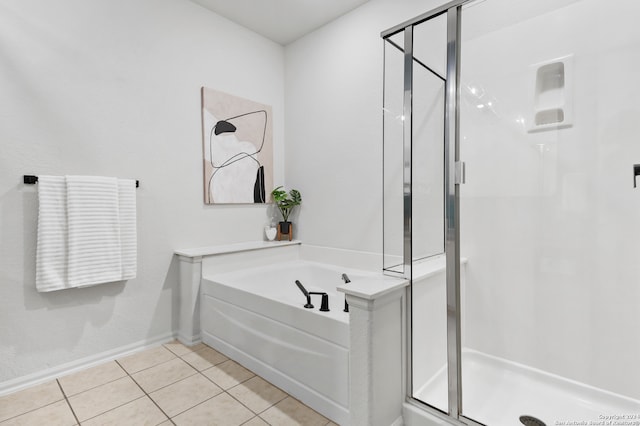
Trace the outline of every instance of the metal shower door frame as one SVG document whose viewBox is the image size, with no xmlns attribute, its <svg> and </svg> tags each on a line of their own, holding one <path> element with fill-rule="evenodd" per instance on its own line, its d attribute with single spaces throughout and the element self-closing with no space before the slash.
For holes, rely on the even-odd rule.
<svg viewBox="0 0 640 426">
<path fill-rule="evenodd" d="M 462 416 L 461 342 L 460 305 L 460 211 L 459 187 L 463 179 L 463 169 L 459 159 L 459 131 L 461 19 L 462 5 L 476 0 L 454 0 L 428 12 L 393 27 L 381 33 L 381 38 L 385 39 L 404 31 L 404 85 L 403 113 L 404 121 L 403 150 L 403 254 L 404 276 L 412 280 L 412 153 L 413 43 L 413 27 L 446 13 L 447 25 L 447 56 L 445 90 L 444 144 L 444 224 L 446 267 L 447 341 L 448 418 L 457 419 L 461 424 L 478 425 L 475 421 Z M 407 390 L 409 402 L 415 403 L 438 415 L 442 414 L 439 410 L 422 404 L 412 396 L 412 366 L 411 345 L 412 324 L 407 329 L 407 339 L 409 347 L 406 358 L 407 366 Z M 408 324 L 411 324 L 411 306 L 408 306 Z"/>
</svg>

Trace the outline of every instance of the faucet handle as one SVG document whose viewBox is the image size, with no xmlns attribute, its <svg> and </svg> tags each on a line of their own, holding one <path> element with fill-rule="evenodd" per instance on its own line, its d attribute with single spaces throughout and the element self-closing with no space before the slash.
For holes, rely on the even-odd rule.
<svg viewBox="0 0 640 426">
<path fill-rule="evenodd" d="M 328 294 L 323 292 L 321 302 L 321 306 L 320 311 L 325 312 L 326 312 L 330 311 L 329 307 Z"/>
</svg>

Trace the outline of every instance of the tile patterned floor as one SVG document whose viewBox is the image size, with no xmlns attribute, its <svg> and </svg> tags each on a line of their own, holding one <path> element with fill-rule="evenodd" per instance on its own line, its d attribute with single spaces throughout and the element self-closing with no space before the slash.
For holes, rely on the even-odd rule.
<svg viewBox="0 0 640 426">
<path fill-rule="evenodd" d="M 188 347 L 176 341 L 113 361 L 18 392 L 0 398 L 0 426 L 19 425 L 69 425 L 206 425 L 251 426 L 272 425 L 337 426 L 321 415 L 234 361 L 204 344 Z"/>
</svg>

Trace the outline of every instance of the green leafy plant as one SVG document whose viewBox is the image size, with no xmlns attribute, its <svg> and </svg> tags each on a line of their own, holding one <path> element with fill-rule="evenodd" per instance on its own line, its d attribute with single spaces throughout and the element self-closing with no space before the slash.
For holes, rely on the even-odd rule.
<svg viewBox="0 0 640 426">
<path fill-rule="evenodd" d="M 294 188 L 287 193 L 285 189 L 281 186 L 280 186 L 272 190 L 271 195 L 273 196 L 274 202 L 280 211 L 282 215 L 284 222 L 288 222 L 288 219 L 295 206 L 300 205 L 302 200 L 300 192 Z"/>
</svg>

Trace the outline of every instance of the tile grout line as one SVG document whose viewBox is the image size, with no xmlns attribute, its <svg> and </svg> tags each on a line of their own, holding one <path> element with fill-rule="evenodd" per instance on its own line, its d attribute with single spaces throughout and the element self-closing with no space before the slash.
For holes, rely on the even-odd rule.
<svg viewBox="0 0 640 426">
<path fill-rule="evenodd" d="M 124 368 L 118 361 L 119 360 L 115 360 L 116 363 L 127 372 L 127 374 L 130 379 L 134 382 L 143 393 L 162 413 L 171 423 L 171 424 L 175 425 L 175 424 L 167 414 L 156 402 L 146 391 L 133 377 L 132 375 L 128 373 Z"/>
<path fill-rule="evenodd" d="M 126 373 L 132 380 L 143 392 L 160 410 L 168 419 L 174 426 L 175 424 L 172 419 L 156 402 L 146 391 L 135 379 L 133 375 L 172 361 L 178 359 L 193 369 L 196 372 L 192 374 L 183 378 L 154 390 L 151 393 L 155 392 L 168 387 L 183 380 L 185 380 L 194 376 L 197 374 L 202 374 L 198 370 L 186 361 L 179 355 L 172 351 L 163 344 L 161 346 L 166 350 L 173 355 L 173 358 L 143 369 L 130 373 L 117 361 L 119 360 L 114 360 Z M 188 353 L 193 353 L 197 351 L 191 351 Z"/>
<path fill-rule="evenodd" d="M 143 396 L 138 397 L 126 402 L 109 409 L 84 420 L 82 421 L 85 422 L 89 421 L 113 411 L 133 402 L 141 399 L 145 397 L 145 395 L 141 395 Z M 77 423 L 80 425 L 81 423 L 82 422 Z"/>
<path fill-rule="evenodd" d="M 222 392 L 207 399 L 173 416 L 176 417 L 205 403 L 223 394 L 227 394 L 231 398 L 249 410 L 254 415 L 249 419 L 241 424 L 241 426 L 252 420 L 258 418 L 263 421 L 269 425 L 272 425 L 260 416 L 260 415 L 270 408 L 271 408 L 291 395 L 287 394 L 284 398 L 280 400 L 276 403 L 271 405 L 266 409 L 260 412 L 261 413 L 256 413 L 247 406 L 241 401 L 236 398 L 232 395 L 226 390 L 221 387 Z M 214 384 L 219 387 L 216 383 L 200 372 L 197 372 L 201 375 L 210 381 Z M 228 389 L 236 388 L 235 387 L 251 379 L 248 379 Z M 257 375 L 254 375 L 255 378 Z M 175 425 L 175 423 L 171 422 Z"/>
<path fill-rule="evenodd" d="M 87 389 L 77 394 L 78 395 L 84 392 L 92 390 L 104 385 L 120 380 L 126 377 L 129 377 L 143 393 L 143 396 L 131 400 L 110 409 L 104 412 L 85 420 L 86 421 L 97 417 L 124 406 L 130 403 L 138 400 L 146 396 L 162 413 L 171 424 L 176 425 L 167 414 L 158 405 L 133 377 L 133 374 L 150 369 L 158 365 L 166 363 L 175 359 L 180 359 L 183 361 L 179 356 L 162 344 L 161 346 L 170 353 L 173 357 L 166 361 L 161 362 L 152 366 L 131 373 L 116 359 L 113 360 L 121 370 L 125 372 L 125 376 L 120 377 L 89 389 Z M 61 390 L 63 395 L 73 414 L 79 426 L 81 424 L 66 395 L 57 377 L 56 381 Z M 164 423 L 167 420 L 163 420 Z"/>
<path fill-rule="evenodd" d="M 187 361 L 183 359 L 183 355 L 189 355 L 206 349 L 206 347 L 196 351 L 190 351 L 182 355 L 180 355 L 168 348 L 163 343 L 162 347 L 175 356 L 171 359 L 137 371 L 130 373 L 116 360 L 114 360 L 125 372 L 143 392 L 161 411 L 169 420 L 174 425 L 176 424 L 172 419 L 185 412 L 226 392 L 225 390 L 192 365 Z M 174 360 L 175 359 L 179 359 L 195 370 L 195 373 L 174 382 L 152 391 L 155 392 L 168 387 L 183 380 L 193 377 L 198 374 L 200 375 L 221 389 L 220 393 L 209 398 L 177 414 L 172 418 L 165 412 L 135 379 L 133 375 L 138 373 Z M 230 360 L 228 357 L 226 360 L 216 364 L 212 364 L 208 369 Z"/>
<path fill-rule="evenodd" d="M 88 391 L 94 390 L 100 387 L 128 377 L 141 389 L 144 395 L 140 397 L 119 405 L 99 414 L 84 420 L 84 422 L 105 414 L 146 396 L 157 406 L 153 400 L 131 375 L 155 367 L 155 366 L 145 368 L 134 373 L 130 373 L 115 359 L 111 362 L 115 362 L 118 366 L 126 374 L 123 376 L 115 379 L 82 391 L 72 395 L 72 397 Z M 56 381 L 76 420 L 78 425 L 82 425 L 72 407 L 66 394 L 63 389 L 61 384 L 56 377 Z M 171 359 L 155 365 L 160 365 L 180 357 L 175 356 Z M 175 425 L 164 411 L 158 407 L 171 423 Z M 174 353 L 170 351 L 170 353 Z"/>
<path fill-rule="evenodd" d="M 58 403 L 66 399 L 64 398 L 63 398 L 37 407 L 15 415 L 2 420 L 0 420 L 0 425 L 1 425 L 11 420 L 15 420 L 17 418 L 34 412 L 44 408 Z"/>
<path fill-rule="evenodd" d="M 76 421 L 76 424 L 79 425 L 81 424 L 75 412 L 75 411 L 70 403 L 69 399 L 66 394 L 58 378 L 55 378 L 56 382 L 63 396 L 65 401 L 70 409 Z"/>
<path fill-rule="evenodd" d="M 240 426 L 246 425 L 247 424 L 253 420 L 257 418 L 258 419 L 262 421 L 268 425 L 271 426 L 271 424 L 269 423 L 261 417 L 259 415 L 255 415 L 255 416 L 245 422 L 243 422 Z"/>
<path fill-rule="evenodd" d="M 256 413 L 250 408 L 231 394 L 228 391 L 250 380 L 255 377 L 260 377 L 251 370 L 247 369 L 249 371 L 253 374 L 253 376 L 227 389 L 225 389 L 203 373 L 203 372 L 226 362 L 231 361 L 246 369 L 245 367 L 225 355 L 225 360 L 215 364 L 211 363 L 211 366 L 202 370 L 198 369 L 182 357 L 206 350 L 210 346 L 206 346 L 198 350 L 193 350 L 183 354 L 179 354 L 175 352 L 163 345 L 163 347 L 169 351 L 188 365 L 195 369 L 198 374 L 213 384 L 220 388 L 221 392 L 195 405 L 176 414 L 174 418 L 219 396 L 224 393 L 225 394 L 240 404 L 255 415 L 242 424 L 244 424 L 253 419 L 258 418 L 268 424 L 270 424 L 259 415 L 263 412 L 285 399 L 289 394 L 285 392 L 286 396 L 284 397 L 275 404 L 270 405 L 267 409 L 263 410 L 259 413 Z M 163 389 L 180 381 L 194 376 L 195 374 L 163 387 Z M 168 419 L 175 425 L 171 417 Z M 214 348 L 210 348 L 219 353 L 221 353 Z"/>
<path fill-rule="evenodd" d="M 224 391 L 222 392 L 206 399 L 207 400 L 202 401 L 195 405 L 178 413 L 171 418 L 170 419 L 175 426 L 175 423 L 172 419 L 181 415 L 207 402 L 216 397 L 221 395 Z"/>
<path fill-rule="evenodd" d="M 246 421 L 248 421 L 260 415 L 255 413 L 243 403 L 235 398 L 234 396 L 228 393 L 228 389 L 225 389 L 218 384 L 213 380 L 204 374 L 203 375 L 203 371 L 210 369 L 228 361 L 232 361 L 245 368 L 245 367 L 238 363 L 227 357 L 227 359 L 217 364 L 213 364 L 209 367 L 201 371 L 196 369 L 197 373 L 198 374 L 219 388 L 221 392 L 191 407 L 176 414 L 174 418 L 207 402 L 223 394 L 227 394 L 228 396 L 236 401 L 249 410 L 254 416 L 250 419 Z M 253 371 L 246 369 L 253 374 L 253 376 L 243 381 L 238 383 L 230 388 L 231 389 L 244 383 L 248 381 L 257 376 Z M 186 360 L 182 359 L 182 355 L 177 355 L 180 359 L 195 369 L 196 368 L 190 365 Z M 199 352 L 197 351 L 192 351 L 184 355 Z M 170 417 L 170 419 L 175 426 L 175 424 Z M 171 385 L 167 385 L 166 387 Z"/>
<path fill-rule="evenodd" d="M 269 382 L 268 383 L 275 387 L 285 394 L 283 398 L 272 404 L 258 413 L 255 412 L 245 404 L 228 391 L 243 384 L 256 377 L 260 377 L 262 380 L 266 380 L 252 371 L 233 359 L 225 356 L 227 359 L 202 370 L 203 371 L 198 370 L 198 373 L 222 390 L 219 394 L 215 395 L 208 399 L 199 403 L 177 415 L 184 413 L 210 400 L 219 396 L 224 393 L 255 415 L 242 424 L 243 425 L 256 418 L 260 419 L 267 424 L 272 425 L 259 415 L 263 413 L 291 396 L 290 394 Z M 232 361 L 253 374 L 253 376 L 234 385 L 228 389 L 224 389 L 213 380 L 203 373 L 203 372 L 226 362 L 228 361 Z M 204 348 L 181 355 L 175 354 L 185 362 L 190 365 L 188 361 L 181 358 L 185 355 L 188 355 L 205 350 L 208 346 Z M 215 348 L 210 348 L 212 349 L 224 355 Z M 165 348 L 174 353 L 170 348 Z"/>
<path fill-rule="evenodd" d="M 74 397 L 81 394 L 85 392 L 91 391 L 96 389 L 107 384 L 109 384 L 126 377 L 127 374 L 125 370 L 125 375 L 105 382 L 99 385 L 94 386 L 75 393 L 67 396 L 63 390 L 63 394 L 68 398 Z M 59 378 L 56 378 L 57 382 L 60 378 L 64 378 L 66 376 L 63 376 Z M 59 384 L 62 389 L 62 386 L 60 382 Z"/>
<path fill-rule="evenodd" d="M 266 380 L 241 364 L 227 356 L 227 359 L 217 364 L 212 364 L 212 366 L 202 371 L 198 370 L 199 374 L 220 388 L 222 392 L 176 415 L 179 415 L 192 409 L 224 393 L 250 411 L 255 415 L 242 424 L 245 424 L 253 419 L 258 418 L 269 425 L 271 424 L 259 415 L 262 414 L 284 400 L 288 397 L 293 397 L 287 392 L 274 385 L 269 382 L 267 382 L 281 391 L 286 395 L 284 397 L 258 413 L 256 413 L 249 407 L 229 392 L 228 391 L 247 382 L 253 378 L 258 377 L 266 381 Z M 229 361 L 234 362 L 252 373 L 252 377 L 246 379 L 227 389 L 224 389 L 213 380 L 202 373 L 204 371 Z M 183 355 L 188 355 L 191 353 L 195 353 L 200 351 L 193 351 L 188 354 Z M 183 361 L 190 365 L 184 358 Z M 179 357 L 182 359 L 182 355 L 176 355 Z M 214 347 L 212 349 L 217 351 Z M 200 350 L 207 349 L 204 348 Z"/>
<path fill-rule="evenodd" d="M 250 407 L 249 407 L 233 395 L 227 391 L 233 389 L 250 380 L 256 377 L 258 377 L 266 381 L 261 376 L 255 375 L 253 377 L 242 382 L 224 391 L 226 393 L 232 398 L 248 409 L 252 412 L 255 413 L 255 417 L 258 417 L 266 411 L 273 407 L 287 398 L 291 396 L 286 392 L 278 387 L 268 382 L 267 383 L 284 393 L 285 395 L 283 398 L 274 403 L 270 405 L 265 409 L 256 414 Z M 252 391 L 252 393 L 256 393 Z M 260 418 L 263 420 L 265 419 Z"/>
<path fill-rule="evenodd" d="M 250 412 L 254 414 L 255 415 L 251 418 L 258 417 L 260 413 L 256 413 L 249 407 L 237 398 L 225 390 L 224 393 L 225 393 L 231 398 L 239 403 L 244 407 L 248 409 Z M 229 389 L 232 389 L 241 384 L 239 384 Z M 268 407 L 271 408 L 271 407 L 272 406 Z"/>
<path fill-rule="evenodd" d="M 182 414 L 219 396 L 224 393 L 228 393 L 227 391 L 210 378 L 202 373 L 207 370 L 230 360 L 232 359 L 226 358 L 228 359 L 217 364 L 212 364 L 212 366 L 205 369 L 201 371 L 196 369 L 198 375 L 202 376 L 204 378 L 219 388 L 221 392 L 195 405 L 176 414 L 173 418 L 174 418 Z M 195 374 L 163 387 L 165 388 L 186 379 L 194 376 Z M 182 358 L 179 354 L 178 357 L 193 368 L 196 368 L 194 367 Z M 251 379 L 250 378 L 246 380 L 233 386 L 234 387 Z M 198 351 L 193 351 L 189 353 L 197 352 Z M 249 408 L 244 406 L 252 412 Z M 255 378 L 255 373 L 251 372 L 254 374 Z M 232 398 L 233 396 L 229 394 Z"/>
<path fill-rule="evenodd" d="M 158 363 L 148 367 L 143 368 L 139 370 L 131 372 L 131 373 L 118 362 L 118 359 L 114 360 L 127 374 L 127 375 L 131 376 L 140 372 L 148 370 L 155 367 L 169 362 L 174 360 L 178 358 L 181 359 L 181 357 L 180 357 L 169 350 L 167 349 L 172 356 L 173 354 L 173 358 Z"/>
<path fill-rule="evenodd" d="M 189 350 L 188 352 L 181 354 L 177 354 L 179 353 L 175 352 L 169 348 L 164 345 L 162 345 L 164 348 L 168 350 L 172 353 L 178 357 L 182 358 L 182 357 L 190 354 L 195 353 L 206 350 L 206 349 L 211 347 L 209 347 L 205 345 L 205 347 L 195 350 Z"/>
</svg>

